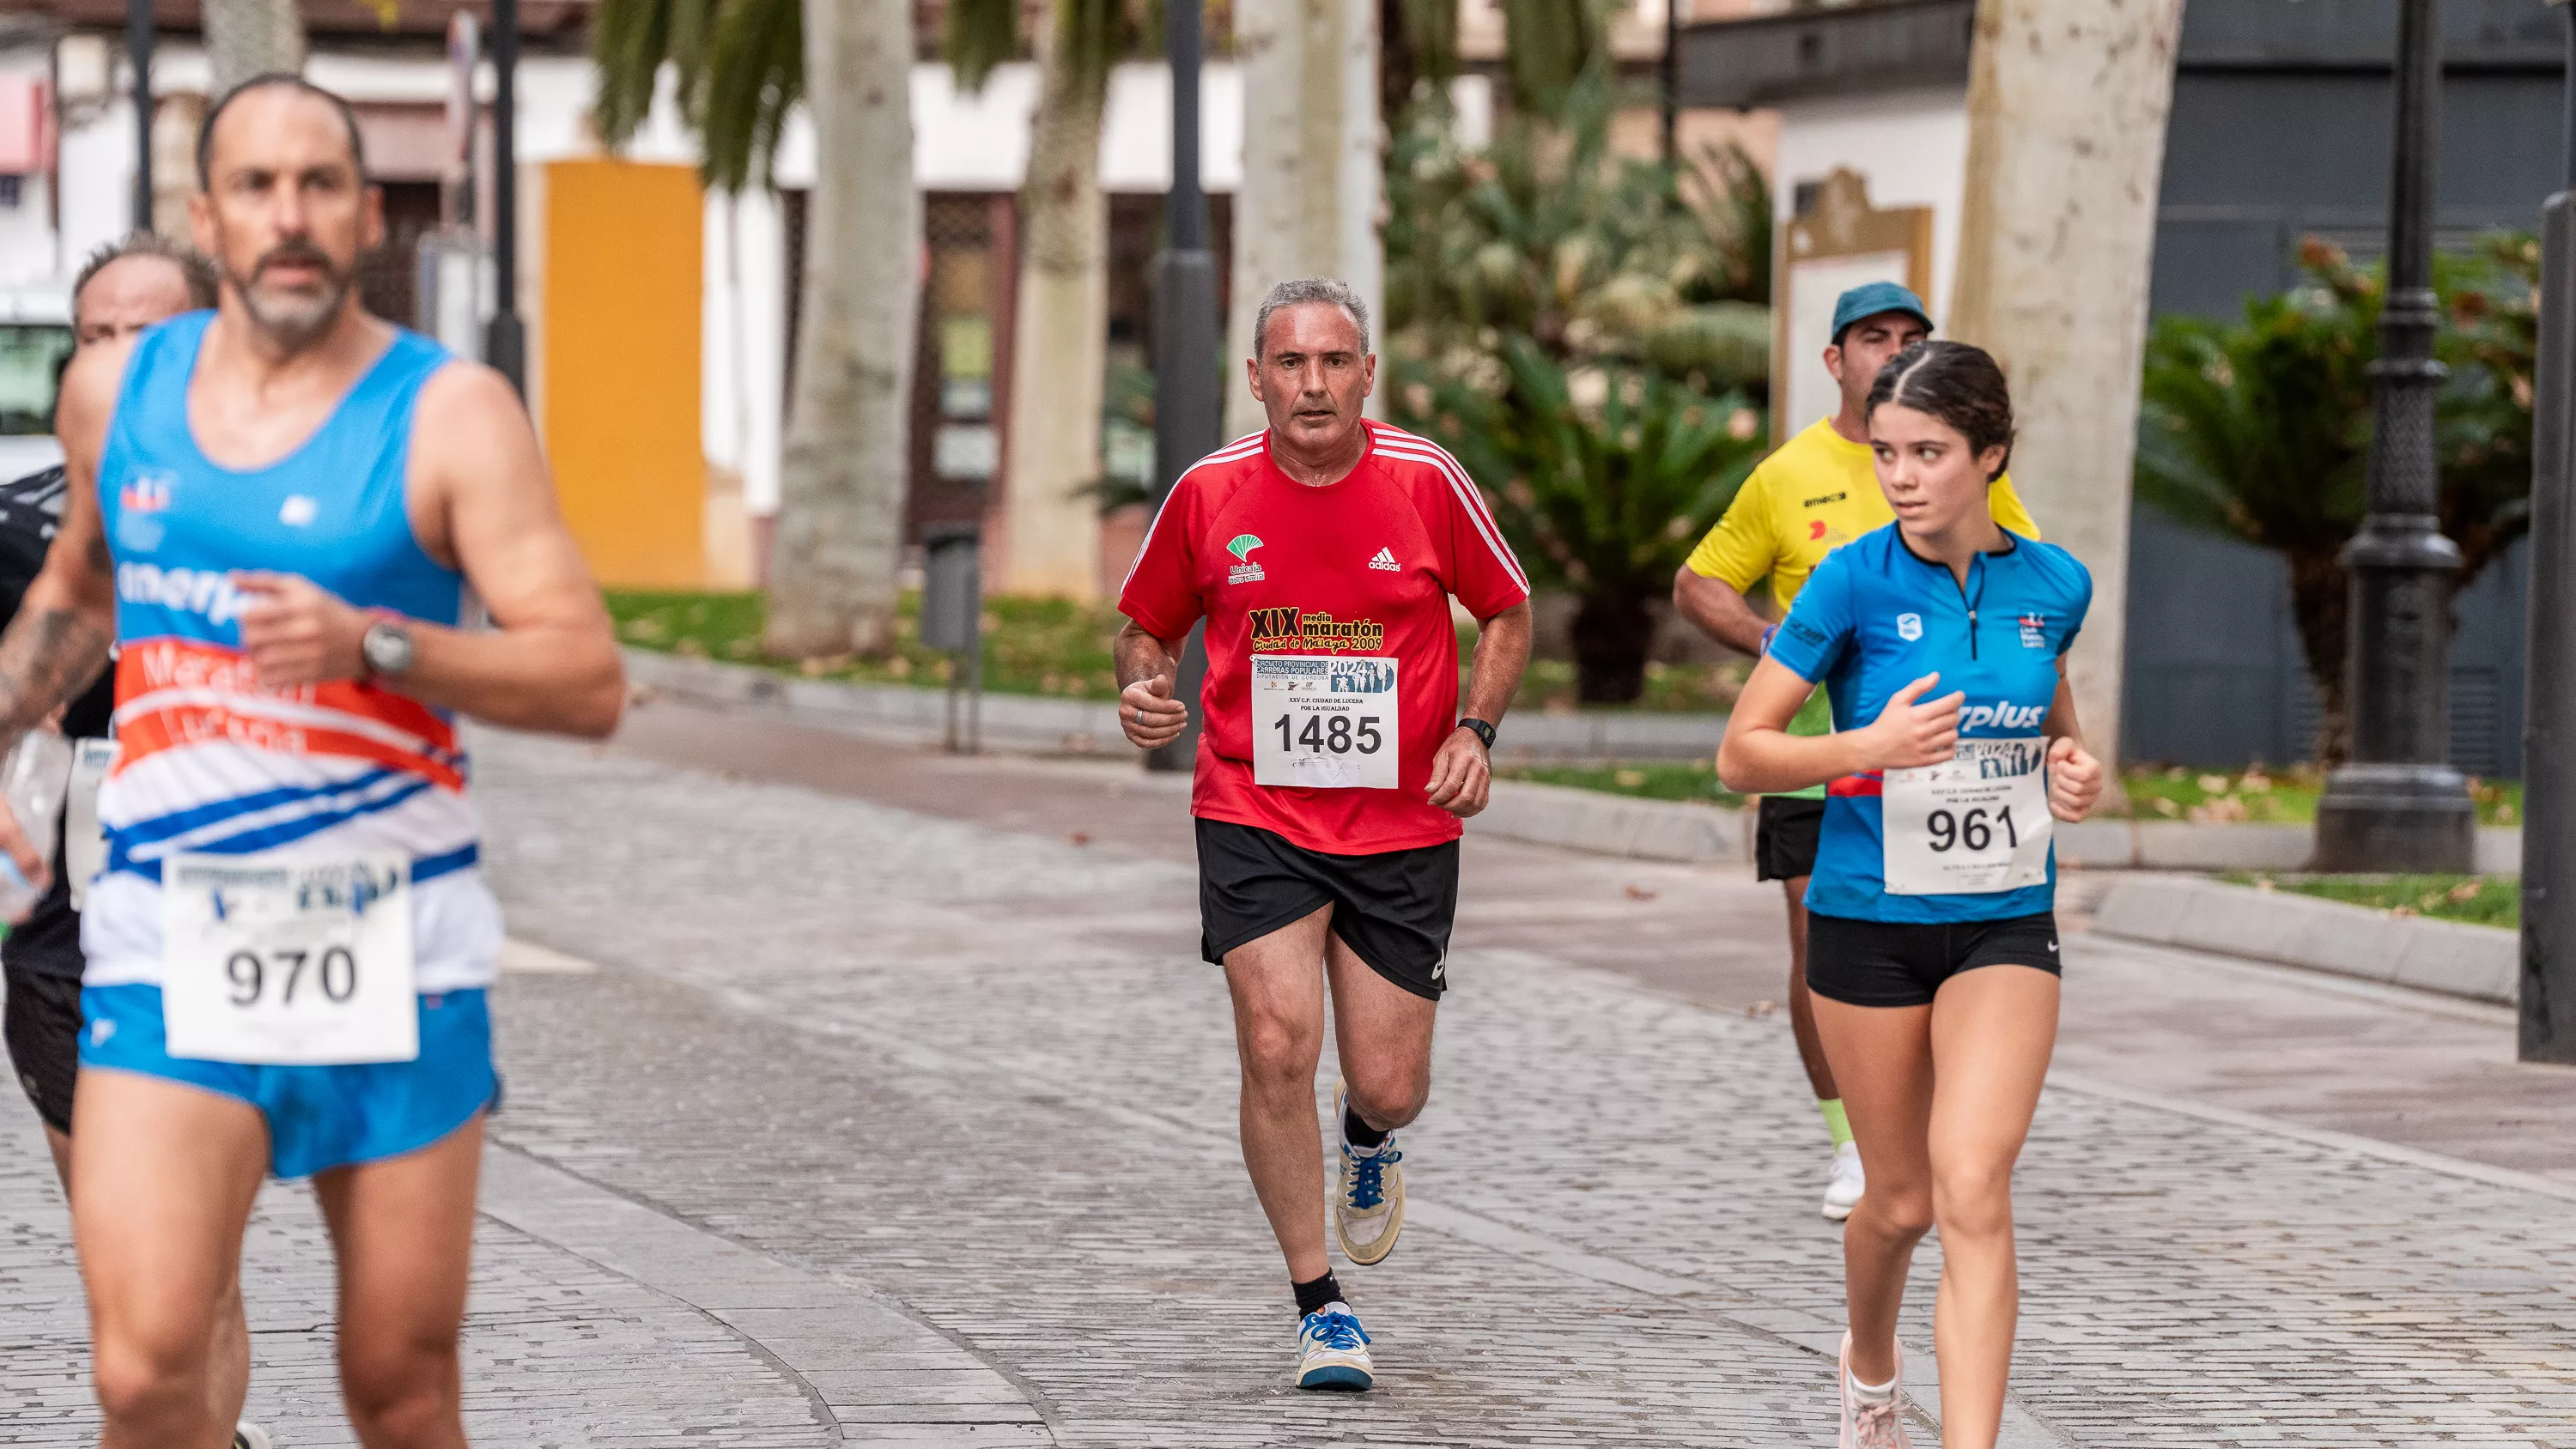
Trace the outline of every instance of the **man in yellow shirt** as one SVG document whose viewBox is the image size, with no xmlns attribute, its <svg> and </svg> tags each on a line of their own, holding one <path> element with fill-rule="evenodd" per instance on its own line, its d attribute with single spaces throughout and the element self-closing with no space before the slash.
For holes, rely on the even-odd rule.
<svg viewBox="0 0 2576 1449">
<path fill-rule="evenodd" d="M 1840 412 L 1805 428 L 1763 460 L 1675 577 L 1674 604 L 1683 615 L 1720 642 L 1758 657 L 1775 623 L 1759 614 L 1744 595 L 1767 576 L 1776 612 L 1783 616 L 1811 573 L 1833 548 L 1894 521 L 1878 482 L 1866 425 L 1866 399 L 1879 371 L 1895 355 L 1930 335 L 1933 325 L 1920 299 L 1901 285 L 1881 282 L 1853 288 L 1839 297 L 1824 362 L 1841 392 Z M 1805 978 L 1807 919 L 1802 900 L 1815 859 L 1825 791 L 1820 787 L 1758 801 L 1756 844 L 1757 878 L 1784 883 L 1790 951 L 1788 998 L 1795 1040 L 1836 1150 L 1822 1215 L 1837 1222 L 1848 1217 L 1864 1191 L 1864 1172 L 1816 1029 Z M 2029 538 L 2040 535 L 2006 475 L 1990 485 L 1995 521 Z M 1827 695 L 1819 688 L 1791 727 L 1792 734 L 1825 734 L 1832 729 Z"/>
</svg>

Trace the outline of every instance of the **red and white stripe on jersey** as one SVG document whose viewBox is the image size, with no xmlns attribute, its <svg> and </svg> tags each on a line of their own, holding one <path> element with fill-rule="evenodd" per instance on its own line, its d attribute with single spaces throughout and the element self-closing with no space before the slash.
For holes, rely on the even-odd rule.
<svg viewBox="0 0 2576 1449">
<path fill-rule="evenodd" d="M 1443 474 L 1485 543 L 1525 593 L 1531 590 L 1528 578 L 1502 537 L 1500 529 L 1480 491 L 1454 457 L 1429 440 L 1382 423 L 1368 423 L 1375 448 L 1385 456 L 1432 464 Z"/>
<path fill-rule="evenodd" d="M 1193 464 L 1180 475 L 1183 480 L 1201 469 L 1242 459 L 1257 454 L 1266 443 L 1267 431 L 1263 430 L 1241 437 Z M 1156 528 L 1161 524 L 1179 490 L 1179 480 L 1175 480 L 1174 488 L 1167 493 L 1162 506 L 1158 507 L 1138 548 L 1137 554 L 1122 584 L 1133 579 L 1136 568 L 1151 549 Z"/>
</svg>

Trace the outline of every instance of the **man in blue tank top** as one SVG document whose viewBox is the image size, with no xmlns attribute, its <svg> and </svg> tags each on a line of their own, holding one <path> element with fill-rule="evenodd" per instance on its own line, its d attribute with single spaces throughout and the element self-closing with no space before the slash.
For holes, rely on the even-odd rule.
<svg viewBox="0 0 2576 1449">
<path fill-rule="evenodd" d="M 208 1413 L 208 1329 L 237 1276 L 242 1234 L 263 1177 L 312 1177 L 339 1256 L 343 1393 L 358 1438 L 373 1449 L 462 1449 L 456 1340 L 464 1307 L 484 1115 L 496 1096 L 484 999 L 501 941 L 498 908 L 483 881 L 456 715 L 592 738 L 614 729 L 625 692 L 603 603 L 562 520 L 527 416 L 504 379 L 364 312 L 353 285 L 360 256 L 383 239 L 381 197 L 366 184 L 357 126 L 345 102 L 292 76 L 248 81 L 216 104 L 200 136 L 191 228 L 223 277 L 218 305 L 75 358 L 57 411 L 69 492 L 61 534 L 0 643 L 0 745 L 10 744 L 96 674 L 115 642 L 118 760 L 99 793 L 108 851 L 84 907 L 84 1019 L 73 1138 L 74 1219 L 91 1306 L 103 1449 L 220 1449 L 233 1429 Z M 33 877 L 45 857 L 0 810 L 0 846 Z M 469 586 L 497 628 L 461 628 Z"/>
</svg>

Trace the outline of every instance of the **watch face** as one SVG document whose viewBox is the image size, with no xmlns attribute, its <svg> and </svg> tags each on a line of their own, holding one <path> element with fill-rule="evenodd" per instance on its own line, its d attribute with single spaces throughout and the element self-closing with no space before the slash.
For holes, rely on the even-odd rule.
<svg viewBox="0 0 2576 1449">
<path fill-rule="evenodd" d="M 394 626 L 379 623 L 368 630 L 362 640 L 362 652 L 369 667 L 379 674 L 397 674 L 409 666 L 413 654 L 413 643 L 408 633 Z"/>
</svg>

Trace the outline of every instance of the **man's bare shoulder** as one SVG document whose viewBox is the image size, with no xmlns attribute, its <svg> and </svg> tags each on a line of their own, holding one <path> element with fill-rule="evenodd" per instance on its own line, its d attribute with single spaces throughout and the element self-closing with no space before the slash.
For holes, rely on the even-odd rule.
<svg viewBox="0 0 2576 1449">
<path fill-rule="evenodd" d="M 532 456 L 533 427 L 516 391 L 498 371 L 480 363 L 459 359 L 441 365 L 423 384 L 414 409 L 414 461 L 428 464 L 443 482 L 470 484 L 490 476 L 496 466 Z"/>
<path fill-rule="evenodd" d="M 102 444 L 138 339 L 132 335 L 77 350 L 63 376 L 57 398 L 56 434 L 67 454 L 78 452 L 89 457 Z"/>
</svg>

